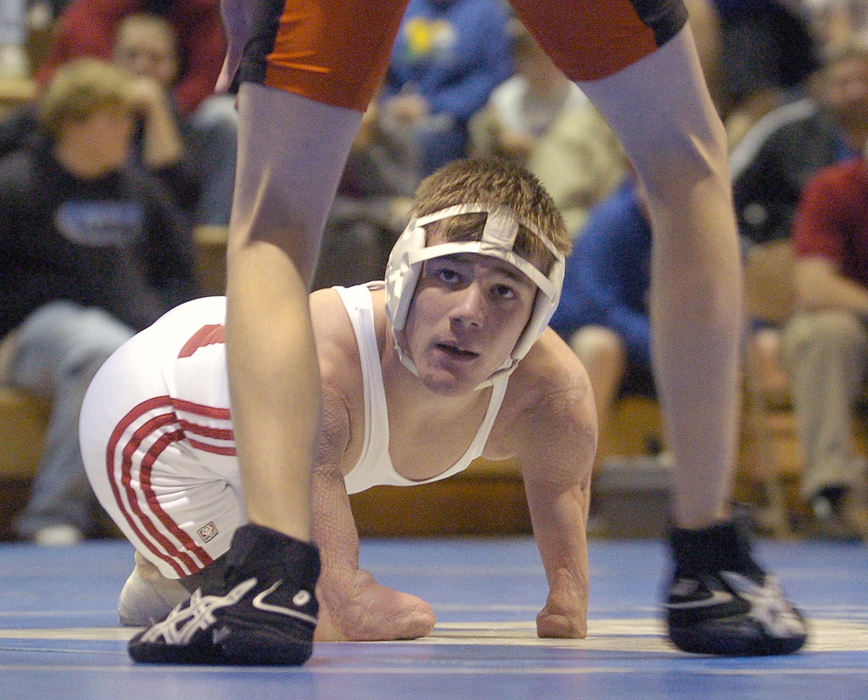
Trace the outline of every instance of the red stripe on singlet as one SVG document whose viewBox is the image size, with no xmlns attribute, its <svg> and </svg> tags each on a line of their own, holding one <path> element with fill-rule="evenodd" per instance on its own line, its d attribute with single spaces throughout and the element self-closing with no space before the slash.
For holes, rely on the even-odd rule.
<svg viewBox="0 0 868 700">
<path fill-rule="evenodd" d="M 180 424 L 188 434 L 188 439 L 190 445 L 202 451 L 219 455 L 232 457 L 236 456 L 236 449 L 234 444 L 221 446 L 196 440 L 189 437 L 190 434 L 230 442 L 234 440 L 234 431 L 230 428 L 219 428 L 192 422 L 186 419 L 181 419 Z M 229 409 L 213 407 L 174 398 L 172 402 L 175 409 L 187 413 L 208 418 L 229 421 L 231 414 Z"/>
<path fill-rule="evenodd" d="M 179 551 L 169 544 L 171 553 L 180 558 L 191 568 L 191 574 L 214 562 L 209 554 L 195 543 L 189 536 L 161 507 L 152 486 L 151 477 L 153 465 L 162 452 L 171 444 L 183 438 L 185 434 L 183 430 L 179 429 L 170 433 L 165 433 L 153 443 L 141 461 L 139 478 L 141 487 L 147 502 L 156 517 L 189 551 L 194 553 L 202 565 L 197 565 L 185 552 Z"/>
<path fill-rule="evenodd" d="M 196 564 L 187 553 L 179 551 L 165 536 L 141 509 L 131 484 L 132 455 L 144 439 L 158 429 L 177 422 L 177 418 L 173 412 L 159 414 L 139 427 L 123 446 L 119 466 L 116 457 L 119 443 L 123 435 L 132 424 L 150 411 L 171 408 L 171 399 L 167 396 L 159 396 L 140 403 L 124 416 L 111 434 L 107 448 L 106 459 L 109 483 L 116 502 L 130 527 L 150 551 L 166 562 L 182 577 L 198 571 L 204 566 L 212 562 L 210 556 L 193 541 L 160 507 L 150 483 L 150 473 L 152 465 L 161 452 L 171 443 L 183 437 L 183 432 L 179 430 L 169 433 L 158 439 L 144 457 L 140 479 L 147 503 L 160 522 L 185 546 L 201 560 L 202 564 Z M 167 553 L 162 552 L 140 529 L 133 518 L 133 513 L 138 516 L 143 526 L 154 540 L 163 546 Z M 124 504 L 116 475 L 118 465 L 120 469 L 120 483 L 127 495 L 130 511 Z M 184 571 L 178 559 L 188 567 L 190 571 Z"/>
<path fill-rule="evenodd" d="M 233 457 L 237 456 L 235 447 L 214 445 L 193 439 L 188 436 L 187 441 L 191 446 L 201 451 L 222 456 Z"/>
<path fill-rule="evenodd" d="M 177 410 L 185 411 L 206 417 L 229 420 L 231 416 L 231 411 L 227 408 L 221 408 L 209 406 L 180 399 L 172 398 L 171 400 L 173 407 Z"/>
<path fill-rule="evenodd" d="M 197 349 L 208 345 L 225 343 L 225 327 L 221 324 L 209 324 L 203 326 L 197 331 L 190 338 L 181 349 L 177 358 L 182 358 L 191 357 Z"/>
</svg>

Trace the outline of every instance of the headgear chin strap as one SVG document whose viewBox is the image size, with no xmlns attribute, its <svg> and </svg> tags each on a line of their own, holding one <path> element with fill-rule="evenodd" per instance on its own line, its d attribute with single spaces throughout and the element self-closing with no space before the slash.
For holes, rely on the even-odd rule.
<svg viewBox="0 0 868 700">
<path fill-rule="evenodd" d="M 564 256 L 535 226 L 518 218 L 509 208 L 501 206 L 491 207 L 476 203 L 452 206 L 425 216 L 411 219 L 391 251 L 385 275 L 386 313 L 391 325 L 395 348 L 402 363 L 414 374 L 418 376 L 418 371 L 412 359 L 400 345 L 397 334 L 405 325 L 423 262 L 429 259 L 462 253 L 474 253 L 501 259 L 517 268 L 534 282 L 538 288 L 530 318 L 511 353 L 503 365 L 476 388 L 480 389 L 508 376 L 527 353 L 546 327 L 559 302 L 564 276 Z M 458 241 L 426 246 L 426 227 L 437 221 L 456 216 L 476 213 L 487 214 L 480 241 Z M 537 236 L 555 257 L 548 277 L 527 260 L 516 254 L 513 249 L 520 224 Z"/>
</svg>

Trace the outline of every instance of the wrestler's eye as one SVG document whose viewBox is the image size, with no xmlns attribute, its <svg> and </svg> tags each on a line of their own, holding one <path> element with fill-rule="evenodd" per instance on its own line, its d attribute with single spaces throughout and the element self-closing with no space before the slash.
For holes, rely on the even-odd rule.
<svg viewBox="0 0 868 700">
<path fill-rule="evenodd" d="M 456 284 L 460 282 L 461 276 L 457 271 L 449 268 L 443 268 L 437 271 L 437 277 L 442 281 L 449 284 Z"/>
<path fill-rule="evenodd" d="M 517 293 L 515 289 L 508 285 L 502 284 L 497 284 L 492 287 L 491 292 L 492 296 L 501 299 L 513 299 L 517 297 Z"/>
<path fill-rule="evenodd" d="M 458 286 L 462 284 L 466 281 L 467 277 L 460 268 L 460 264 L 451 262 L 447 259 L 429 261 L 426 265 L 426 274 L 439 282 L 448 286 Z"/>
</svg>

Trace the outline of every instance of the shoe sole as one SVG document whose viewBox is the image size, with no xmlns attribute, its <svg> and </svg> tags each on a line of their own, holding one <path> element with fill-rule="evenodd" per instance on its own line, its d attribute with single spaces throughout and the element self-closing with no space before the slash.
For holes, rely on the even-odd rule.
<svg viewBox="0 0 868 700">
<path fill-rule="evenodd" d="M 186 645 L 174 645 L 152 642 L 138 642 L 138 635 L 128 643 L 128 654 L 137 663 L 170 664 L 273 666 L 279 665 L 296 666 L 304 664 L 312 655 L 312 641 L 288 637 L 286 633 L 272 630 L 264 626 L 252 626 L 236 621 L 228 621 L 224 619 L 212 628 L 200 632 L 197 639 Z M 212 642 L 215 636 L 220 638 L 219 642 Z"/>
<path fill-rule="evenodd" d="M 683 651 L 690 653 L 726 656 L 759 656 L 784 655 L 796 652 L 804 645 L 808 635 L 796 635 L 788 637 L 771 637 L 758 629 L 752 621 L 743 618 L 726 620 L 714 620 L 704 624 L 700 623 L 681 628 L 669 627 L 669 638 L 676 647 Z"/>
</svg>

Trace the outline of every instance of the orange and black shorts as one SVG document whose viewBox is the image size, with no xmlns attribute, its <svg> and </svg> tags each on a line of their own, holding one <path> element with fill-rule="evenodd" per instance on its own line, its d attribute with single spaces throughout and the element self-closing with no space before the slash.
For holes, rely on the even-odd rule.
<svg viewBox="0 0 868 700">
<path fill-rule="evenodd" d="M 324 103 L 363 111 L 376 93 L 388 64 L 393 42 L 408 0 L 250 0 L 260 3 L 252 40 L 247 45 L 238 78 L 287 90 Z M 675 35 L 687 21 L 687 12 L 682 0 L 509 0 L 515 12 L 561 69 L 573 80 L 597 80 L 620 70 L 652 52 Z"/>
</svg>

